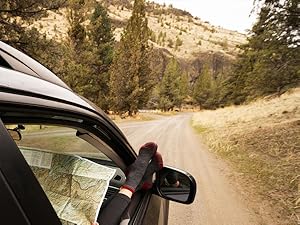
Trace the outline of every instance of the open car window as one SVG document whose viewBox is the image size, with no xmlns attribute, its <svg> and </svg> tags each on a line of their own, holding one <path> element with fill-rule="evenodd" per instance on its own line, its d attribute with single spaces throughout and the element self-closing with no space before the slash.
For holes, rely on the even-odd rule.
<svg viewBox="0 0 300 225">
<path fill-rule="evenodd" d="M 100 149 L 95 147 L 83 139 L 81 134 L 77 129 L 65 126 L 52 125 L 46 124 L 29 124 L 25 123 L 19 124 L 13 124 L 9 123 L 6 127 L 17 145 L 48 198 L 58 216 L 63 224 L 79 224 L 79 220 L 88 223 L 94 222 L 97 218 L 100 209 L 104 202 L 114 194 L 125 179 L 125 175 Z"/>
<path fill-rule="evenodd" d="M 52 125 L 46 125 L 42 124 L 38 125 L 28 124 L 22 124 L 20 129 L 20 125 L 13 124 L 6 127 L 13 130 L 17 128 L 21 135 L 20 140 L 15 140 L 20 149 L 28 149 L 45 152 L 51 152 L 59 154 L 76 155 L 83 157 L 98 159 L 109 161 L 112 161 L 98 149 L 78 136 L 76 129 L 67 127 Z"/>
</svg>

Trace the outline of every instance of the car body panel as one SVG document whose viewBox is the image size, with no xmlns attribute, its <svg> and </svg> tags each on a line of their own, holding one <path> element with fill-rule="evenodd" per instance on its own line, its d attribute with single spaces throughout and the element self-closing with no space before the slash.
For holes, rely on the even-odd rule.
<svg viewBox="0 0 300 225">
<path fill-rule="evenodd" d="M 93 110 L 93 109 L 88 103 L 68 89 L 62 88 L 54 84 L 38 78 L 18 72 L 3 68 L 0 68 L 0 86 L 6 88 L 15 89 L 34 94 L 46 96 L 50 98 L 54 98 L 58 101 L 65 101 Z"/>
<path fill-rule="evenodd" d="M 168 200 L 162 199 L 158 196 L 154 195 L 150 195 L 149 198 L 148 207 L 147 205 L 147 210 L 145 210 L 145 214 L 143 220 L 143 225 L 163 224 L 168 224 L 168 218 L 169 202 Z"/>
<path fill-rule="evenodd" d="M 35 60 L 25 54 L 10 46 L 1 41 L 0 42 L 0 55 L 9 65 L 12 69 L 18 71 L 32 75 L 48 81 L 65 88 L 70 89 L 65 83 L 52 72 L 44 66 Z"/>
</svg>

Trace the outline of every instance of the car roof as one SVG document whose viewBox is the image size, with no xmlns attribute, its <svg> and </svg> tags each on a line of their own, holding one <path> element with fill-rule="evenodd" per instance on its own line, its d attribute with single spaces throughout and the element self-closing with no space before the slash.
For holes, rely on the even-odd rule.
<svg viewBox="0 0 300 225">
<path fill-rule="evenodd" d="M 74 105 L 78 107 L 87 109 L 103 116 L 106 114 L 103 111 L 95 108 L 95 106 L 91 104 L 72 91 L 68 89 L 62 87 L 53 83 L 42 79 L 38 77 L 33 76 L 23 73 L 9 69 L 0 67 L 0 87 L 2 92 L 5 92 L 9 90 L 9 92 L 17 93 L 25 95 L 37 95 L 41 98 L 46 99 L 50 99 L 50 98 L 59 102 L 63 102 Z"/>
<path fill-rule="evenodd" d="M 39 77 L 31 76 L 31 75 L 9 69 L 0 67 L 0 92 L 5 92 L 28 96 L 35 96 L 42 99 L 46 99 L 71 105 L 81 109 L 87 110 L 91 113 L 95 114 L 95 116 L 99 116 L 103 119 L 111 124 L 118 130 L 119 130 L 115 124 L 111 122 L 110 118 L 98 107 L 94 104 L 88 100 L 75 93 L 71 90 L 60 86 L 48 81 L 44 80 Z M 28 104 L 37 104 L 34 102 L 28 102 Z M 0 103 L 4 101 L 0 96 Z"/>
<path fill-rule="evenodd" d="M 106 114 L 94 104 L 73 92 L 64 82 L 48 69 L 35 60 L 23 53 L 1 41 L 0 42 L 0 87 L 5 88 L 14 89 L 15 91 L 19 91 L 27 93 L 36 94 L 43 96 L 42 98 L 51 98 L 71 104 L 75 105 L 81 108 L 87 108 L 90 110 L 99 114 L 107 119 Z"/>
<path fill-rule="evenodd" d="M 52 72 L 44 66 L 35 60 L 25 54 L 10 46 L 1 41 L 0 42 L 0 66 L 12 69 L 17 71 L 22 72 L 35 77 L 39 77 L 39 78 L 47 81 L 67 89 L 70 89 L 65 83 Z"/>
</svg>

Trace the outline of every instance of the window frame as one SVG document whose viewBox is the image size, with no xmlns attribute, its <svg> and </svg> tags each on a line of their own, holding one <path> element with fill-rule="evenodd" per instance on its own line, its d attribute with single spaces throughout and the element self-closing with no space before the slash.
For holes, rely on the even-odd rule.
<svg viewBox="0 0 300 225">
<path fill-rule="evenodd" d="M 126 170 L 127 166 L 131 164 L 136 157 L 135 151 L 134 153 L 132 149 L 125 147 L 129 143 L 122 139 L 123 138 L 122 134 L 100 116 L 89 111 L 90 112 L 85 113 L 85 109 L 76 107 L 65 103 L 56 102 L 56 108 L 53 104 L 53 101 L 46 99 L 37 98 L 34 96 L 26 96 L 16 95 L 15 93 L 11 93 L 8 97 L 14 96 L 14 98 L 19 97 L 24 98 L 25 102 L 21 103 L 18 102 L 14 103 L 8 101 L 0 105 L 0 120 L 2 119 L 3 123 L 10 124 L 23 123 L 25 120 L 29 123 L 34 123 L 38 124 L 43 123 L 48 123 L 51 121 L 50 125 L 55 125 L 55 121 L 59 121 L 58 125 L 68 126 L 82 131 L 87 133 L 90 139 L 89 143 L 93 142 L 98 143 L 100 140 L 105 142 L 112 150 L 109 154 L 113 153 L 113 156 L 109 155 L 107 156 L 115 162 L 119 160 L 119 162 L 115 164 L 124 171 Z M 151 197 L 151 195 L 142 195 L 134 201 L 140 202 L 136 207 L 137 207 L 129 224 L 137 224 L 144 216 L 146 209 L 140 211 L 141 207 L 147 207 L 148 204 L 142 203 L 139 200 L 145 199 L 145 196 Z M 23 113 L 25 114 L 32 113 L 32 115 L 37 113 L 42 115 L 53 114 L 63 116 L 61 117 L 68 116 L 84 120 L 85 123 L 63 120 L 57 120 L 53 121 L 49 118 L 44 116 L 42 118 L 26 116 L 26 117 L 19 115 Z M 34 175 L 14 141 L 12 140 L 19 153 L 23 159 L 23 161 L 27 166 L 31 174 Z M 12 116 L 8 116 L 8 113 L 18 113 L 18 115 Z M 49 206 L 52 210 L 52 206 L 47 197 L 46 198 Z M 39 188 L 41 189 L 40 185 L 34 176 L 34 178 Z M 33 223 L 38 225 L 43 224 L 48 225 L 44 223 Z M 52 222 L 48 224 L 55 225 L 57 223 Z M 98 128 L 93 127 L 97 124 Z M 65 104 L 65 108 L 61 106 Z M 54 210 L 55 217 L 57 216 Z M 29 198 L 29 205 L 31 204 Z M 44 191 L 41 192 L 45 195 Z M 26 198 L 25 194 L 23 197 Z M 61 224 L 59 220 L 59 224 Z"/>
<path fill-rule="evenodd" d="M 10 111 L 9 113 L 0 113 L 0 121 L 4 127 L 5 131 L 8 133 L 5 126 L 12 124 L 18 124 L 55 125 L 72 128 L 76 130 L 79 135 L 86 135 L 86 138 L 81 138 L 85 141 L 92 145 L 99 150 L 99 152 L 103 153 L 113 161 L 106 161 L 100 164 L 107 166 L 117 167 L 121 169 L 118 164 L 114 163 L 113 157 L 118 160 L 120 157 L 116 154 L 112 148 L 105 143 L 102 139 L 105 138 L 109 140 L 109 136 L 89 123 L 75 122 L 78 121 L 83 121 L 82 117 L 74 116 L 76 117 L 70 117 L 71 120 L 67 120 L 67 115 L 70 116 L 71 115 L 65 113 L 61 114 L 57 112 L 54 113 L 61 118 L 59 119 L 55 119 L 47 117 L 49 115 L 53 115 L 48 111 L 44 112 L 43 116 L 35 116 L 31 115 L 27 116 L 29 114 L 16 112 L 14 116 L 14 112 Z M 34 183 L 31 185 L 37 186 L 36 188 L 40 190 L 41 189 L 43 194 L 37 194 L 37 199 L 42 198 L 39 205 L 43 205 L 40 210 L 45 210 L 46 208 L 49 212 L 49 206 L 54 212 L 57 219 L 57 215 L 53 207 L 41 186 L 31 169 L 24 158 L 18 146 L 13 139 L 9 135 L 10 141 L 13 146 L 14 144 L 14 148 L 18 153 L 20 160 L 23 160 L 23 167 L 22 171 L 26 171 L 34 176 L 27 180 L 26 175 L 23 179 L 29 184 Z M 29 205 L 26 205 L 27 209 L 32 203 L 27 192 L 22 194 L 22 198 Z M 56 225 L 61 224 L 59 218 L 59 223 L 55 222 L 56 221 L 50 218 L 48 219 L 49 225 Z M 13 168 L 7 168 L 7 172 L 15 173 Z M 48 225 L 48 223 L 39 222 L 35 223 L 31 223 L 38 225 L 43 224 Z M 36 211 L 31 215 L 41 215 L 41 213 Z M 20 164 L 20 162 L 12 162 L 12 164 Z M 126 167 L 125 163 L 122 162 L 121 166 Z M 38 114 L 44 111 L 38 110 Z M 99 163 L 99 161 L 105 161 L 94 159 Z M 46 195 L 47 202 L 45 202 L 45 197 Z M 41 216 L 42 219 L 47 217 Z M 106 148 L 106 152 L 102 151 Z M 2 149 L 0 151 L 0 158 L 1 154 Z M 9 179 L 13 178 L 10 175 Z M 8 114 L 12 112 L 11 116 Z M 2 171 L 0 166 L 0 172 Z M 1 131 L 0 134 L 4 132 Z M 94 160 L 89 158 L 87 159 Z M 25 161 L 26 167 L 24 164 Z M 1 159 L 0 162 L 1 165 Z"/>
<path fill-rule="evenodd" d="M 31 107 L 27 108 L 23 107 L 19 109 L 20 106 L 16 105 L 15 107 L 0 107 L 0 117 L 5 124 L 16 124 L 21 123 L 40 124 L 46 124 L 53 125 L 64 126 L 76 129 L 82 134 L 86 134 L 86 138 L 83 139 L 98 149 L 102 150 L 103 143 L 107 146 L 104 150 L 108 150 L 106 152 L 102 151 L 105 155 L 113 161 L 116 165 L 118 167 L 124 171 L 126 170 L 127 166 L 131 164 L 131 162 L 126 160 L 132 155 L 128 155 L 128 152 L 117 152 L 118 148 L 122 148 L 113 136 L 113 131 L 105 124 L 103 124 L 93 118 L 74 113 L 52 109 L 46 109 L 39 107 Z M 49 115 L 62 117 L 60 119 L 52 119 Z M 70 120 L 63 119 L 67 117 L 74 119 Z M 84 122 L 76 122 L 76 120 L 80 120 Z"/>
<path fill-rule="evenodd" d="M 0 169 L 7 185 L 11 191 L 12 195 L 15 199 L 15 204 L 19 206 L 19 210 L 23 212 L 24 220 L 24 224 L 29 223 L 33 225 L 38 225 L 42 224 L 47 225 L 62 225 L 56 213 L 47 197 L 21 152 L 16 144 L 9 134 L 3 122 L 0 117 L 0 141 L 1 145 L 0 158 Z M 13 223 L 14 218 L 11 218 L 11 220 L 6 222 L 6 224 Z"/>
</svg>

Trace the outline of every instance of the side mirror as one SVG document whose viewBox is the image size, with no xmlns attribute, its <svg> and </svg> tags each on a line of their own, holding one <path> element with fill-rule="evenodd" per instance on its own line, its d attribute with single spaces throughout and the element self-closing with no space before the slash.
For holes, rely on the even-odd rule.
<svg viewBox="0 0 300 225">
<path fill-rule="evenodd" d="M 9 134 L 10 134 L 13 139 L 13 140 L 18 141 L 20 141 L 22 138 L 21 132 L 17 129 L 8 129 Z"/>
<path fill-rule="evenodd" d="M 16 141 L 20 141 L 22 139 L 21 130 L 25 130 L 25 126 L 20 124 L 18 124 L 17 127 L 16 127 L 13 129 L 7 129 L 9 133 L 13 139 L 14 140 Z"/>
<path fill-rule="evenodd" d="M 194 178 L 188 173 L 184 171 L 170 167 L 165 167 L 156 174 L 155 188 L 157 193 L 156 194 L 165 199 L 185 204 L 190 204 L 194 201 L 196 193 L 196 182 Z"/>
</svg>

